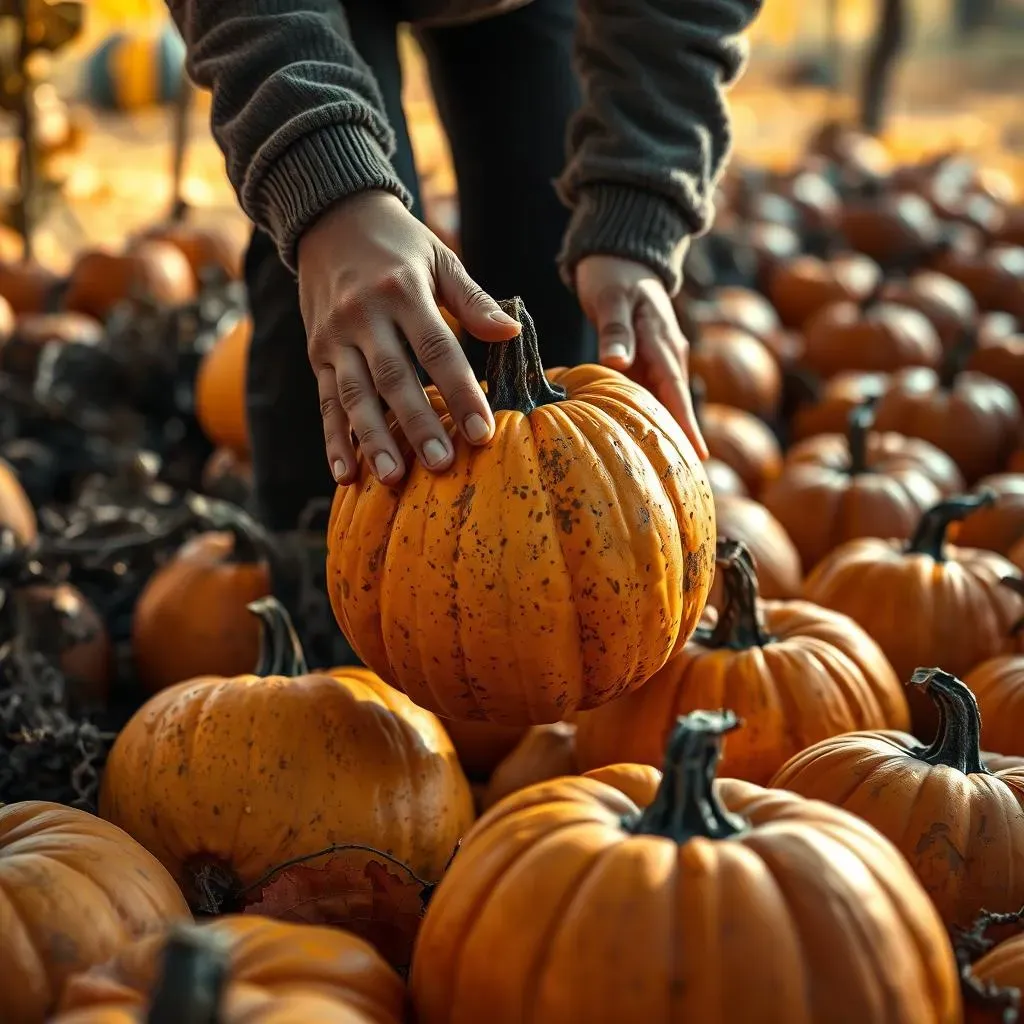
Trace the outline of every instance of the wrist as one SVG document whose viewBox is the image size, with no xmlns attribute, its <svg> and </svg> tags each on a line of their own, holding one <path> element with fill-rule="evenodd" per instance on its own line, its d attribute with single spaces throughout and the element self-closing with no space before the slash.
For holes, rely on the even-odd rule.
<svg viewBox="0 0 1024 1024">
<path fill-rule="evenodd" d="M 393 192 L 380 188 L 367 188 L 349 194 L 328 205 L 314 217 L 298 237 L 296 244 L 297 265 L 301 265 L 304 259 L 318 258 L 321 240 L 329 239 L 332 247 L 336 244 L 339 233 L 345 230 L 345 221 L 365 214 L 371 217 L 379 216 L 383 213 L 409 213 L 405 205 Z"/>
</svg>

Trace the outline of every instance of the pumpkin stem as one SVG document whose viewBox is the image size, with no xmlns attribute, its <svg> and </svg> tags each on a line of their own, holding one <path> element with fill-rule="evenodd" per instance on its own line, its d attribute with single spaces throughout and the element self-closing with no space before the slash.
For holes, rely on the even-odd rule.
<svg viewBox="0 0 1024 1024">
<path fill-rule="evenodd" d="M 273 542 L 264 529 L 242 509 L 229 502 L 191 493 L 186 500 L 187 507 L 202 522 L 204 529 L 232 533 L 234 545 L 230 560 L 235 563 L 251 564 L 269 561 L 273 555 Z"/>
<path fill-rule="evenodd" d="M 949 349 L 945 355 L 939 368 L 939 383 L 941 388 L 947 391 L 953 388 L 958 378 L 965 368 L 977 345 L 976 326 L 966 329 L 961 338 Z"/>
<path fill-rule="evenodd" d="M 541 362 L 535 325 L 519 296 L 498 302 L 501 309 L 521 324 L 521 332 L 509 341 L 489 344 L 486 368 L 487 392 L 492 411 L 513 410 L 527 415 L 540 406 L 565 400 L 567 396 L 565 389 L 548 381 Z"/>
<path fill-rule="evenodd" d="M 955 522 L 961 521 L 972 512 L 980 508 L 992 505 L 996 499 L 995 491 L 985 488 L 976 493 L 955 496 L 938 503 L 923 514 L 913 535 L 908 543 L 906 550 L 907 554 L 925 554 L 940 563 L 945 561 L 944 548 L 947 542 L 948 529 Z"/>
<path fill-rule="evenodd" d="M 975 1005 L 994 1020 L 998 1019 L 1007 1024 L 1016 1024 L 1022 1004 L 1022 991 L 1014 986 L 1001 986 L 995 983 L 981 981 L 974 973 L 973 964 L 998 943 L 988 933 L 995 928 L 1013 928 L 1024 931 L 1024 905 L 1018 911 L 1009 913 L 995 913 L 983 911 L 969 929 L 954 928 L 954 948 L 961 978 L 963 995 L 966 1003 Z"/>
<path fill-rule="evenodd" d="M 725 839 L 743 832 L 749 827 L 743 818 L 728 811 L 719 802 L 714 786 L 716 766 L 720 757 L 724 735 L 739 726 L 739 721 L 732 711 L 695 711 L 678 719 L 669 737 L 661 782 L 651 804 L 638 815 L 623 825 L 632 834 L 666 837 L 681 845 L 694 838 Z"/>
<path fill-rule="evenodd" d="M 259 618 L 261 627 L 260 654 L 254 674 L 260 677 L 279 676 L 294 678 L 308 674 L 309 670 L 303 649 L 290 617 L 283 605 L 273 595 L 250 602 L 246 608 Z"/>
<path fill-rule="evenodd" d="M 764 627 L 758 603 L 758 584 L 755 563 L 746 545 L 739 541 L 719 539 L 716 546 L 716 569 L 723 573 L 725 600 L 715 627 L 695 629 L 694 639 L 706 647 L 741 650 L 768 645 L 774 640 Z"/>
<path fill-rule="evenodd" d="M 977 701 L 972 691 L 957 677 L 938 668 L 917 668 L 911 677 L 909 685 L 922 688 L 933 701 L 939 711 L 939 726 L 935 740 L 927 747 L 914 750 L 914 756 L 926 763 L 954 768 L 965 774 L 992 774 L 983 761 L 980 747 L 981 719 Z"/>
<path fill-rule="evenodd" d="M 148 1024 L 217 1024 L 229 968 L 229 957 L 223 941 L 214 933 L 194 926 L 177 926 L 170 933 L 165 946 L 162 969 L 146 1020 Z"/>
<path fill-rule="evenodd" d="M 871 395 L 849 412 L 847 427 L 847 439 L 850 461 L 848 473 L 852 476 L 860 475 L 870 471 L 867 461 L 867 441 L 875 421 L 875 409 L 877 398 Z"/>
</svg>

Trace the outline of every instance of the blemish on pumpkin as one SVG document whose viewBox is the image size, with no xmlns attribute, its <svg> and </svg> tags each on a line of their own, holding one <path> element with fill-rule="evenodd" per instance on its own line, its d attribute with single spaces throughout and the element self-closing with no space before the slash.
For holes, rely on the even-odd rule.
<svg viewBox="0 0 1024 1024">
<path fill-rule="evenodd" d="M 930 851 L 932 847 L 942 847 L 951 871 L 958 871 L 962 869 L 966 861 L 964 856 L 953 844 L 949 836 L 950 828 L 948 824 L 941 822 L 935 822 L 919 840 L 915 848 L 915 854 L 920 856 Z"/>
</svg>

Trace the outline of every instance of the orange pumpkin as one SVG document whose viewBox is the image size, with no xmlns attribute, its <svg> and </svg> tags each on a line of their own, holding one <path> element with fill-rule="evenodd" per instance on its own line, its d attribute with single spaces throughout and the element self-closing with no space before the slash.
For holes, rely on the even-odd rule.
<svg viewBox="0 0 1024 1024">
<path fill-rule="evenodd" d="M 977 698 L 982 724 L 981 741 L 984 746 L 1008 756 L 1024 757 L 1024 655 L 1014 653 L 995 657 L 983 662 L 972 670 L 963 680 Z"/>
<path fill-rule="evenodd" d="M 889 372 L 908 366 L 936 367 L 940 362 L 942 350 L 937 333 L 928 319 L 919 311 L 892 303 L 876 302 L 862 303 L 842 302 L 823 307 L 805 324 L 802 366 L 826 379 L 844 371 Z"/>
<path fill-rule="evenodd" d="M 794 540 L 805 571 L 809 571 L 827 554 L 843 542 L 860 537 L 909 538 L 924 512 L 942 498 L 950 496 L 963 489 L 963 480 L 953 460 L 928 442 L 874 430 L 873 402 L 868 401 L 851 411 L 846 434 L 822 434 L 797 443 L 787 454 L 782 474 L 763 494 L 764 504 Z"/>
<path fill-rule="evenodd" d="M 984 311 L 1004 311 L 1020 319 L 1024 317 L 1024 246 L 998 244 L 981 249 L 977 254 L 951 248 L 943 252 L 933 263 L 934 268 L 959 281 L 971 291 L 980 309 Z"/>
<path fill-rule="evenodd" d="M 144 1021 L 172 1020 L 179 1024 L 196 1024 L 201 1020 L 215 1020 L 220 1024 L 251 1024 L 257 1020 L 291 1024 L 401 1024 L 405 1019 L 406 997 L 401 979 L 368 943 L 340 929 L 279 922 L 258 916 L 227 915 L 198 927 L 177 929 L 122 948 L 110 963 L 71 978 L 53 1024 L 140 1024 Z"/>
<path fill-rule="evenodd" d="M 482 797 L 481 808 L 486 810 L 510 794 L 532 785 L 560 777 L 578 773 L 575 743 L 576 727 L 574 723 L 561 722 L 532 727 L 525 733 L 520 742 L 496 768 Z"/>
<path fill-rule="evenodd" d="M 152 851 L 174 876 L 193 905 L 205 912 L 251 910 L 348 927 L 371 940 L 397 964 L 405 962 L 421 909 L 420 892 L 440 876 L 473 815 L 470 790 L 441 722 L 363 668 L 346 668 L 310 674 L 286 613 L 272 597 L 250 605 L 264 627 L 264 648 L 255 674 L 229 678 L 206 676 L 166 689 L 150 699 L 125 726 L 111 750 L 100 794 L 100 811 Z"/>
<path fill-rule="evenodd" d="M 916 267 L 925 256 L 933 251 L 940 240 L 941 230 L 940 223 L 928 201 L 922 197 L 908 192 L 890 192 L 876 198 L 856 199 L 844 204 L 839 226 L 844 238 L 852 248 L 874 259 L 883 267 L 897 269 Z"/>
<path fill-rule="evenodd" d="M 731 327 L 739 329 L 766 343 L 783 328 L 774 308 L 768 300 L 758 292 L 743 287 L 724 287 L 715 290 L 708 301 L 690 303 L 688 310 L 694 321 L 703 328 L 710 326 Z"/>
<path fill-rule="evenodd" d="M 875 292 L 881 280 L 881 270 L 873 260 L 860 254 L 842 254 L 827 260 L 806 254 L 781 264 L 769 280 L 767 294 L 785 326 L 800 329 L 819 311 L 832 304 L 845 301 L 862 302 Z"/>
<path fill-rule="evenodd" d="M 697 402 L 697 418 L 711 457 L 720 460 L 736 472 L 749 494 L 756 496 L 780 473 L 783 464 L 782 453 L 777 439 L 764 422 L 747 412 L 720 404 Z"/>
<path fill-rule="evenodd" d="M 0 977 L 0 1018 L 7 1024 L 38 1024 L 52 1011 L 69 976 L 104 961 L 126 943 L 163 928 L 167 922 L 191 918 L 184 899 L 171 878 L 155 858 L 114 825 L 81 810 L 39 800 L 0 805 Z"/>
<path fill-rule="evenodd" d="M 1024 330 L 1014 316 L 1002 313 L 990 313 L 983 318 L 971 342 L 966 362 L 967 369 L 986 375 L 1005 384 L 1013 391 L 1019 402 L 1024 401 Z"/>
<path fill-rule="evenodd" d="M 0 528 L 7 528 L 12 531 L 18 542 L 25 545 L 31 544 L 38 536 L 38 526 L 34 508 L 12 467 L 0 458 Z"/>
<path fill-rule="evenodd" d="M 733 715 L 699 712 L 681 720 L 671 734 L 663 777 L 618 765 L 592 777 L 557 779 L 519 791 L 491 809 L 470 832 L 431 901 L 415 949 L 410 988 L 419 1024 L 488 1020 L 492 1024 L 587 1022 L 591 1024 L 702 1022 L 838 1021 L 837 1009 L 848 1022 L 960 1024 L 956 963 L 938 916 L 898 851 L 874 830 L 836 808 L 735 780 L 713 780 L 722 735 L 736 725 Z M 517 941 L 502 948 L 498 938 L 510 935 Z"/>
<path fill-rule="evenodd" d="M 746 497 L 748 493 L 746 486 L 736 471 L 728 464 L 720 459 L 714 458 L 705 459 L 703 466 L 712 492 L 716 499 L 720 497 Z"/>
<path fill-rule="evenodd" d="M 970 371 L 940 375 L 928 368 L 911 368 L 900 371 L 892 376 L 876 407 L 876 428 L 927 440 L 954 458 L 969 485 L 985 475 L 999 472 L 1016 446 L 1021 422 L 1021 407 L 1012 391 L 1002 383 Z"/>
<path fill-rule="evenodd" d="M 721 774 L 765 785 L 786 759 L 817 740 L 858 728 L 903 729 L 910 723 L 907 705 L 899 682 L 878 646 L 852 620 L 802 601 L 759 601 L 755 569 L 745 548 L 736 542 L 719 542 L 719 571 L 724 575 L 725 603 L 714 627 L 701 627 L 689 644 L 641 689 L 616 703 L 580 715 L 577 722 L 577 749 L 580 766 L 585 770 L 619 762 L 657 764 L 676 716 L 705 707 L 730 707 L 750 723 L 728 748 L 721 765 Z"/>
<path fill-rule="evenodd" d="M 982 909 L 1007 912 L 1024 904 L 1024 769 L 1018 768 L 993 774 L 981 759 L 979 710 L 970 690 L 956 677 L 938 669 L 920 669 L 911 676 L 911 686 L 921 690 L 937 707 L 939 728 L 930 746 L 908 748 L 892 738 L 858 732 L 821 741 L 796 755 L 772 780 L 772 786 L 834 804 L 863 818 L 898 846 L 929 894 L 947 925 L 968 926 Z"/>
<path fill-rule="evenodd" d="M 65 309 L 103 320 L 118 303 L 138 299 L 169 307 L 184 305 L 195 298 L 195 282 L 189 262 L 177 247 L 165 242 L 147 241 L 124 253 L 110 252 L 98 249 L 88 250 L 79 256 L 71 272 L 63 302 Z"/>
<path fill-rule="evenodd" d="M 890 378 L 887 374 L 846 371 L 835 375 L 817 387 L 817 393 L 813 400 L 800 406 L 793 416 L 790 432 L 791 440 L 798 441 L 821 434 L 842 434 L 847 430 L 850 414 L 854 409 L 870 399 L 876 399 L 884 393 Z"/>
<path fill-rule="evenodd" d="M 260 624 L 247 610 L 247 604 L 270 593 L 269 540 L 255 522 L 240 513 L 223 524 L 227 529 L 205 532 L 187 541 L 174 557 L 151 576 L 138 599 L 132 618 L 132 646 L 138 679 L 149 693 L 200 675 L 232 676 L 248 671 L 259 656 Z"/>
<path fill-rule="evenodd" d="M 995 552 L 951 545 L 945 540 L 950 525 L 991 500 L 990 495 L 949 498 L 925 512 L 910 542 L 878 539 L 853 540 L 837 548 L 817 566 L 804 582 L 805 598 L 849 616 L 878 642 L 898 675 L 907 679 L 917 666 L 930 660 L 941 664 L 960 677 L 988 658 L 1011 651 L 1010 629 L 1020 616 L 1020 598 L 999 581 L 1015 573 L 1012 564 Z M 922 738 L 932 734 L 935 727 L 934 703 L 917 697 L 917 689 L 910 691 L 915 733 Z"/>
<path fill-rule="evenodd" d="M 171 245 L 180 251 L 190 265 L 197 288 L 204 274 L 212 270 L 218 272 L 229 280 L 239 280 L 242 275 L 242 255 L 237 245 L 223 230 L 209 226 L 204 227 L 182 222 L 171 222 L 149 228 L 140 238 L 141 242 L 156 241 Z"/>
<path fill-rule="evenodd" d="M 484 722 L 469 721 L 465 722 L 443 718 L 442 722 L 454 746 L 460 763 L 467 776 L 474 780 L 487 780 L 495 769 L 519 743 L 528 730 L 527 726 L 505 726 Z"/>
<path fill-rule="evenodd" d="M 715 496 L 718 537 L 740 542 L 745 545 L 750 552 L 757 570 L 760 594 L 767 599 L 788 599 L 799 596 L 802 583 L 802 573 L 799 553 L 788 533 L 775 517 L 762 505 L 748 498 Z M 724 599 L 724 592 L 717 572 L 708 604 L 720 610 Z"/>
<path fill-rule="evenodd" d="M 976 325 L 978 315 L 977 306 L 969 290 L 958 281 L 932 270 L 919 270 L 906 278 L 889 280 L 881 287 L 880 300 L 914 309 L 929 319 L 945 352 L 952 351 Z"/>
<path fill-rule="evenodd" d="M 768 348 L 753 335 L 742 329 L 727 325 L 710 325 L 702 328 L 690 354 L 690 371 L 704 382 L 707 398 L 711 402 L 744 410 L 768 420 L 773 419 L 778 411 L 782 390 L 782 377 L 777 363 Z"/>
<path fill-rule="evenodd" d="M 975 488 L 975 492 L 990 491 L 994 496 L 994 503 L 984 505 L 964 518 L 955 534 L 956 543 L 961 546 L 984 548 L 1008 554 L 1024 536 L 1024 473 L 1000 473 L 980 479 Z"/>
<path fill-rule="evenodd" d="M 252 336 L 252 320 L 244 316 L 225 334 L 203 358 L 196 376 L 195 391 L 196 416 L 205 435 L 216 446 L 227 448 L 246 459 L 250 450 L 250 441 L 246 405 L 246 389 L 248 354 Z"/>
<path fill-rule="evenodd" d="M 359 481 L 338 489 L 331 514 L 327 578 L 334 615 L 359 658 L 419 703 L 445 717 L 517 725 L 563 720 L 572 710 L 596 706 L 641 685 L 693 631 L 710 590 L 714 553 L 714 513 L 711 492 L 693 449 L 675 420 L 647 391 L 613 370 L 587 365 L 543 375 L 533 323 L 517 299 L 505 305 L 524 325 L 517 339 L 491 347 L 486 382 L 496 425 L 493 440 L 483 448 L 466 444 L 443 411 L 456 453 L 452 468 L 439 477 L 408 457 L 409 471 L 397 488 L 380 484 L 361 460 Z"/>
<path fill-rule="evenodd" d="M 52 271 L 33 261 L 0 261 L 0 294 L 7 302 L 15 314 L 32 313 L 42 313 L 51 308 L 55 296 L 62 284 L 61 278 Z"/>
</svg>

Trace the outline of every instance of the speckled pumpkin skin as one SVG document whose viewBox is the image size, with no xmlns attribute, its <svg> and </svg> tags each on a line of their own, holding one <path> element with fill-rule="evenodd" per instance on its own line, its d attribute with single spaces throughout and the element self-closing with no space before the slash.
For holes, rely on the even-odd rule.
<svg viewBox="0 0 1024 1024">
<path fill-rule="evenodd" d="M 540 406 L 527 415 L 517 411 L 497 411 L 495 435 L 486 447 L 473 447 L 457 436 L 433 388 L 428 392 L 453 438 L 456 456 L 452 470 L 437 476 L 409 458 L 410 471 L 399 488 L 384 487 L 362 466 L 360 479 L 336 493 L 329 531 L 328 588 L 337 622 L 361 659 L 419 705 L 449 718 L 515 724 L 551 723 L 576 710 L 596 707 L 643 684 L 693 632 L 705 603 L 713 574 L 716 535 L 713 500 L 702 466 L 681 429 L 652 395 L 614 370 L 588 365 L 548 372 L 549 380 L 567 389 L 567 400 Z"/>
</svg>

